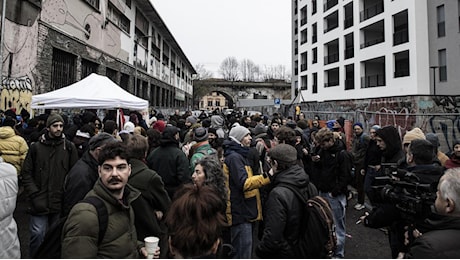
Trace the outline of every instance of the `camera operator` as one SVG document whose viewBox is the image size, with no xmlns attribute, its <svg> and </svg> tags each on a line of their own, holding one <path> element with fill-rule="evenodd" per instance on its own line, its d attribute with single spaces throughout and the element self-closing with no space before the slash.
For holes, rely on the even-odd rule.
<svg viewBox="0 0 460 260">
<path fill-rule="evenodd" d="M 363 218 L 365 225 L 372 228 L 380 228 L 389 226 L 389 240 L 393 258 L 397 257 L 399 252 L 406 252 L 406 247 L 404 244 L 404 227 L 415 222 L 420 222 L 426 217 L 422 217 L 424 212 L 418 212 L 411 217 L 410 221 L 407 216 L 407 212 L 401 212 L 402 210 L 394 200 L 403 199 L 401 198 L 387 198 L 382 195 L 381 201 L 368 216 L 367 213 Z M 430 142 L 422 139 L 412 140 L 407 151 L 406 160 L 408 167 L 404 170 L 399 170 L 391 177 L 397 182 L 401 177 L 411 185 L 417 187 L 424 184 L 432 185 L 437 183 L 443 172 L 441 167 L 433 163 L 433 155 L 434 151 L 433 146 Z M 391 194 L 392 196 L 396 195 L 401 196 L 403 195 L 410 196 L 402 192 Z M 432 201 L 422 201 L 423 203 L 430 204 L 434 203 L 434 197 Z"/>
<path fill-rule="evenodd" d="M 408 251 L 403 258 L 436 258 L 440 259 L 451 258 L 460 258 L 460 172 L 460 168 L 454 168 L 446 171 L 439 181 L 437 195 L 434 207 L 435 213 L 425 220 L 425 225 L 430 229 L 422 235 L 419 231 L 415 230 L 414 233 L 419 235 L 410 246 Z"/>
</svg>

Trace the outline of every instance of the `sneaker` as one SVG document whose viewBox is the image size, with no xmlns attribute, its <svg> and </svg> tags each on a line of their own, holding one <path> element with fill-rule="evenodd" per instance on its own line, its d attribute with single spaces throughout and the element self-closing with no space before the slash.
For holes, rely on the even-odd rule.
<svg viewBox="0 0 460 260">
<path fill-rule="evenodd" d="M 357 204 L 353 207 L 357 210 L 361 210 L 365 208 L 365 205 L 363 204 L 358 204 L 360 203 Z"/>
</svg>

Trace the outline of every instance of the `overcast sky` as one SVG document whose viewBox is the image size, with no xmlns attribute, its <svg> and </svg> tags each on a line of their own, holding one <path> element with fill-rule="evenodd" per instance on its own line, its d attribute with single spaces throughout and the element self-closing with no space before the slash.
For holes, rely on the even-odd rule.
<svg viewBox="0 0 460 260">
<path fill-rule="evenodd" d="M 192 65 L 203 64 L 206 69 L 213 72 L 215 77 L 221 76 L 217 72 L 221 62 L 226 58 L 231 56 L 236 57 L 238 61 L 249 59 L 259 66 L 271 66 L 284 65 L 287 72 L 291 72 L 291 1 L 285 0 L 151 0 L 155 8 L 192 64 Z"/>
</svg>

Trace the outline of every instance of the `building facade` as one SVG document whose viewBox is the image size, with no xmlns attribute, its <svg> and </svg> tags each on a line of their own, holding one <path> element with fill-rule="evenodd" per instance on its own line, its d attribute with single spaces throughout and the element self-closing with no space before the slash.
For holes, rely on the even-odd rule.
<svg viewBox="0 0 460 260">
<path fill-rule="evenodd" d="M 294 0 L 292 5 L 293 19 L 293 69 L 292 92 L 300 90 L 297 101 L 302 102 L 313 102 L 418 95 L 460 95 L 460 0 L 323 0 Z"/>
<path fill-rule="evenodd" d="M 150 107 L 155 109 L 190 108 L 192 104 L 192 76 L 197 73 L 149 0 L 55 0 L 51 1 L 31 0 L 6 0 L 6 4 L 2 45 L 2 84 L 0 110 L 12 108 L 30 110 L 31 96 L 55 90 L 69 85 L 93 73 L 105 75 L 129 92 L 149 101 Z"/>
</svg>

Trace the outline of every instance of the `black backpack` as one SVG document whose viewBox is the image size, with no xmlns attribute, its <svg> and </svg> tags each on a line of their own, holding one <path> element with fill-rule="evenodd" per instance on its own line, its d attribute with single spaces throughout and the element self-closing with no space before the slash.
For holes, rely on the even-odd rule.
<svg viewBox="0 0 460 260">
<path fill-rule="evenodd" d="M 320 196 L 309 196 L 308 201 L 296 186 L 283 184 L 282 186 L 289 188 L 304 204 L 303 220 L 301 224 L 299 241 L 298 242 L 296 255 L 300 258 L 331 258 L 337 246 L 337 241 L 332 209 L 328 201 L 324 198 Z"/>
<path fill-rule="evenodd" d="M 61 254 L 62 234 L 63 228 L 68 216 L 66 216 L 61 218 L 48 229 L 45 235 L 44 239 L 34 256 L 31 256 L 31 258 L 40 259 L 57 259 L 61 258 Z M 108 223 L 108 212 L 106 207 L 104 203 L 100 198 L 91 196 L 90 197 L 84 198 L 81 202 L 92 204 L 96 208 L 98 216 L 99 230 L 98 245 L 100 245 L 105 234 L 107 229 Z"/>
</svg>

